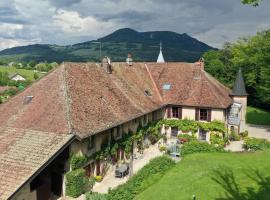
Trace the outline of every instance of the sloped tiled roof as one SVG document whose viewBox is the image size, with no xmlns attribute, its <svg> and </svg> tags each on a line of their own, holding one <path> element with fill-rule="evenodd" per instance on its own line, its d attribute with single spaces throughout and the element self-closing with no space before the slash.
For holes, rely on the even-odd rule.
<svg viewBox="0 0 270 200">
<path fill-rule="evenodd" d="M 61 134 L 22 129 L 6 127 L 0 127 L 0 200 L 6 200 L 19 188 L 37 171 L 55 154 L 69 141 L 75 136 L 71 135 Z"/>
<path fill-rule="evenodd" d="M 157 92 L 154 88 L 154 86 L 150 79 L 145 67 L 144 64 L 134 64 L 132 68 L 123 63 L 117 63 L 113 64 L 113 70 L 112 74 L 107 74 L 99 65 L 93 64 L 65 63 L 66 76 L 69 100 L 70 104 L 70 112 L 73 131 L 82 138 L 90 134 L 104 130 L 122 123 L 159 108 L 162 104 L 157 96 Z M 152 96 L 147 96 L 145 93 L 146 90 L 150 92 Z"/>
<path fill-rule="evenodd" d="M 190 106 L 201 107 L 226 108 L 233 102 L 229 95 L 230 94 L 230 90 L 224 86 L 206 72 L 202 70 L 199 66 L 193 63 L 167 63 L 163 64 L 155 63 L 148 63 L 147 65 L 150 70 L 162 96 L 164 104 L 170 104 Z M 163 85 L 170 85 L 170 90 L 164 90 Z"/>
</svg>

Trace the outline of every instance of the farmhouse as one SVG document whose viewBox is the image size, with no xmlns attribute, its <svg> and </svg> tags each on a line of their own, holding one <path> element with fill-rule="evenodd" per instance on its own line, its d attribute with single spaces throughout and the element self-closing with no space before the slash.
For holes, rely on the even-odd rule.
<svg viewBox="0 0 270 200">
<path fill-rule="evenodd" d="M 172 63 L 168 62 L 152 63 L 133 63 L 130 54 L 127 63 L 111 63 L 108 58 L 104 58 L 101 64 L 91 63 L 63 63 L 57 68 L 35 83 L 0 106 L 0 199 L 33 200 L 49 199 L 54 196 L 65 196 L 65 180 L 64 175 L 70 170 L 69 161 L 72 154 L 90 156 L 100 151 L 102 147 L 120 139 L 126 135 L 135 133 L 139 127 L 143 127 L 150 122 L 162 119 L 190 119 L 207 123 L 216 120 L 224 122 L 229 128 L 239 132 L 245 129 L 245 123 L 246 101 L 247 95 L 244 88 L 241 70 L 237 77 L 236 85 L 232 91 L 221 84 L 205 71 L 203 60 L 195 63 Z M 84 168 L 88 175 L 94 174 L 98 175 L 102 173 L 102 160 L 89 159 Z M 195 134 L 202 140 L 209 141 L 209 133 L 199 129 Z M 182 132 L 171 126 L 165 133 L 170 138 Z M 117 149 L 117 159 L 123 159 L 123 150 Z"/>
<path fill-rule="evenodd" d="M 26 79 L 20 75 L 16 73 L 13 73 L 8 76 L 10 80 L 17 81 L 25 81 Z"/>
</svg>

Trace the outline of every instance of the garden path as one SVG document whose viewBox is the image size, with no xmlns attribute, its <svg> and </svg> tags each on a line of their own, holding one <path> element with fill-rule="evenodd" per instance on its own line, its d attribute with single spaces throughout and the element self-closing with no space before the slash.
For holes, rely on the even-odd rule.
<svg viewBox="0 0 270 200">
<path fill-rule="evenodd" d="M 249 133 L 249 137 L 262 138 L 270 140 L 270 126 L 256 125 L 251 124 L 247 124 L 247 129 Z"/>
<path fill-rule="evenodd" d="M 129 176 L 127 176 L 123 178 L 115 178 L 114 169 L 116 168 L 112 167 L 108 172 L 101 183 L 96 183 L 93 189 L 94 192 L 103 193 L 107 193 L 109 188 L 114 188 L 121 184 L 125 183 L 128 180 Z M 133 161 L 133 173 L 135 173 L 148 163 L 150 160 L 154 158 L 162 155 L 163 154 L 159 151 L 158 144 L 154 145 L 150 145 L 150 147 L 149 148 L 144 150 L 144 154 L 142 156 L 138 156 L 138 158 Z M 139 155 L 138 152 L 137 155 Z"/>
</svg>

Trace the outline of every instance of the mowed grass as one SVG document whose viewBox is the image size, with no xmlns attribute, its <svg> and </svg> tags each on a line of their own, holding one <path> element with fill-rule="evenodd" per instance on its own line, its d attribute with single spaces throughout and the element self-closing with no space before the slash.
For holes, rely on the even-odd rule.
<svg viewBox="0 0 270 200">
<path fill-rule="evenodd" d="M 30 81 L 34 81 L 34 72 L 35 74 L 34 70 L 18 69 L 17 69 L 14 67 L 12 67 L 0 66 L 0 72 L 8 72 L 8 74 L 17 73 L 24 77 L 25 78 Z M 39 77 L 40 77 L 43 75 L 40 73 L 38 73 Z"/>
<path fill-rule="evenodd" d="M 192 196 L 196 194 L 196 200 L 270 200 L 270 152 L 258 152 L 256 153 L 222 153 L 198 154 L 188 155 L 171 170 L 158 181 L 138 196 L 135 198 L 138 200 L 192 200 Z"/>
<path fill-rule="evenodd" d="M 270 125 L 270 112 L 265 111 L 261 109 L 252 107 L 249 106 L 247 109 L 247 123 L 259 125 Z"/>
</svg>

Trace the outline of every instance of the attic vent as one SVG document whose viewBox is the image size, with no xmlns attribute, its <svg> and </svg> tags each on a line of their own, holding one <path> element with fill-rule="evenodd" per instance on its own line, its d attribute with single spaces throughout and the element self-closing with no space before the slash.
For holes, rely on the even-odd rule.
<svg viewBox="0 0 270 200">
<path fill-rule="evenodd" d="M 163 86 L 163 90 L 170 90 L 171 88 L 171 84 L 164 84 Z"/>
<path fill-rule="evenodd" d="M 25 96 L 23 102 L 23 104 L 28 104 L 32 101 L 33 97 L 34 96 Z"/>
<path fill-rule="evenodd" d="M 146 96 L 152 96 L 151 92 L 149 90 L 145 90 L 144 93 Z"/>
</svg>

